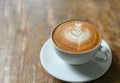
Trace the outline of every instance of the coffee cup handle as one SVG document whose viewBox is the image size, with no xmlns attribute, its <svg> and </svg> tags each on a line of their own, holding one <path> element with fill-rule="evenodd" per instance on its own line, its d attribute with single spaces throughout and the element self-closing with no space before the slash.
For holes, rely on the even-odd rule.
<svg viewBox="0 0 120 83">
<path fill-rule="evenodd" d="M 99 48 L 97 54 L 94 58 L 96 61 L 104 62 L 108 61 L 109 49 L 103 46 L 99 46 L 101 47 Z M 99 57 L 99 55 L 100 55 L 100 56 Z"/>
</svg>

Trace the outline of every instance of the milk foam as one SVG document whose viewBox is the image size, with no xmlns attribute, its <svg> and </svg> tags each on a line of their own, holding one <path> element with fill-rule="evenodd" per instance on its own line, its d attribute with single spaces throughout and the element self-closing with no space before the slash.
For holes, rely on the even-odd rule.
<svg viewBox="0 0 120 83">
<path fill-rule="evenodd" d="M 65 32 L 64 33 L 65 37 L 69 40 L 77 43 L 80 45 L 83 41 L 87 40 L 90 36 L 90 33 L 88 29 L 87 28 L 84 30 L 82 30 L 82 24 L 80 23 L 76 23 L 75 22 L 74 27 L 70 27 L 66 28 Z"/>
<path fill-rule="evenodd" d="M 55 29 L 53 32 L 52 36 L 53 40 L 56 45 L 57 46 L 61 49 L 66 50 L 64 51 L 72 52 L 76 53 L 83 52 L 87 51 L 93 48 L 97 45 L 98 45 L 99 41 L 100 41 L 101 37 L 100 33 L 95 26 L 87 22 L 83 21 L 68 21 L 66 22 L 65 22 L 60 25 L 56 28 Z"/>
</svg>

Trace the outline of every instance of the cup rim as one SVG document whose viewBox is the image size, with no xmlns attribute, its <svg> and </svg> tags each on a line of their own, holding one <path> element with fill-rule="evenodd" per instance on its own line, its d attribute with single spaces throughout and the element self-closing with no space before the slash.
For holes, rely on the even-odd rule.
<svg viewBox="0 0 120 83">
<path fill-rule="evenodd" d="M 102 39 L 103 38 L 102 35 L 101 31 L 93 24 L 85 20 L 74 19 L 72 20 L 68 20 L 60 23 L 54 28 L 53 29 L 51 32 L 50 38 L 51 38 L 53 45 L 59 50 L 65 53 L 72 54 L 83 54 L 88 53 L 96 49 L 101 45 Z M 100 34 L 100 40 L 98 44 L 94 47 L 93 48 L 83 52 L 72 52 L 65 50 L 62 49 L 56 45 L 53 39 L 53 33 L 57 27 L 58 28 L 61 24 L 67 23 L 65 22 L 70 22 L 71 21 L 82 21 L 88 23 L 89 23 L 97 29 Z"/>
</svg>

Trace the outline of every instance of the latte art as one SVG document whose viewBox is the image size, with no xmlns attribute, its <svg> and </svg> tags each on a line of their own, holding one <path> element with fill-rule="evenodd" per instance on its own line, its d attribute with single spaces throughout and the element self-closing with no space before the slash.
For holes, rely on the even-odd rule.
<svg viewBox="0 0 120 83">
<path fill-rule="evenodd" d="M 89 38 L 90 34 L 90 33 L 88 29 L 82 30 L 82 24 L 78 23 L 73 24 L 75 25 L 73 29 L 72 27 L 66 28 L 69 30 L 65 30 L 64 34 L 67 39 L 71 41 L 76 42 L 80 45 L 81 43 Z"/>
<path fill-rule="evenodd" d="M 56 27 L 53 32 L 52 35 L 53 42 L 57 45 L 56 46 L 63 50 L 70 52 L 78 53 L 79 52 L 85 52 L 91 49 L 92 49 L 98 45 L 100 41 L 101 37 L 100 33 L 97 29 L 96 27 L 89 23 L 84 21 L 67 21 L 69 22 L 65 22 Z"/>
</svg>

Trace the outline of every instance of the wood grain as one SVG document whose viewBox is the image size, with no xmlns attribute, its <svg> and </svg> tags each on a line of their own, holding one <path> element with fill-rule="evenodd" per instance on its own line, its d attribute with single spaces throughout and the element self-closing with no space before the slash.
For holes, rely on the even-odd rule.
<svg viewBox="0 0 120 83">
<path fill-rule="evenodd" d="M 86 20 L 94 24 L 95 25 L 102 31 L 103 37 L 106 40 L 110 46 L 112 50 L 113 56 L 113 61 L 111 66 L 107 73 L 106 73 L 101 77 L 100 78 L 90 82 L 88 83 L 120 83 L 120 0 L 11 0 L 0 0 L 0 83 L 66 83 L 57 79 L 56 79 L 48 74 L 43 68 L 40 62 L 39 58 L 39 54 L 42 47 L 46 40 L 50 37 L 50 33 L 52 29 L 60 23 L 67 20 L 76 19 Z"/>
</svg>

